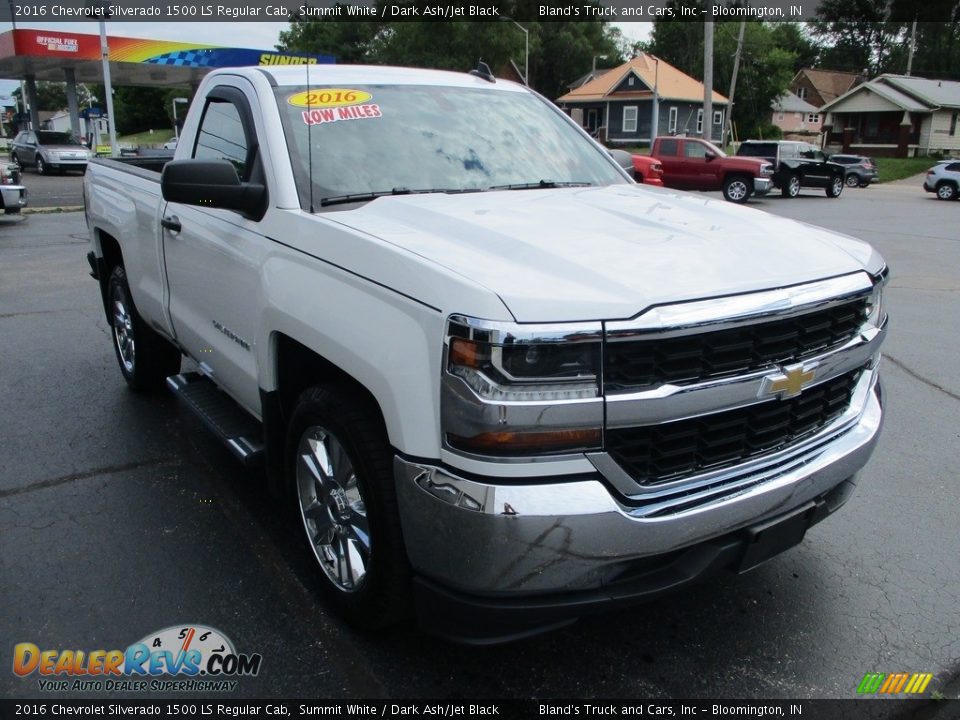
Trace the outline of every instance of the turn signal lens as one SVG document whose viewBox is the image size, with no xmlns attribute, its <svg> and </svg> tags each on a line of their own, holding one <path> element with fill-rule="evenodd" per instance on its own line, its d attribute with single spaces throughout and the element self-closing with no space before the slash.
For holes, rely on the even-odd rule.
<svg viewBox="0 0 960 720">
<path fill-rule="evenodd" d="M 502 431 L 488 432 L 468 438 L 448 434 L 448 440 L 452 446 L 463 450 L 487 454 L 502 455 L 552 453 L 560 451 L 580 451 L 599 448 L 601 443 L 601 433 L 599 429 L 567 429 L 560 430 L 529 432 L 506 432 Z"/>
<path fill-rule="evenodd" d="M 483 352 L 477 342 L 460 338 L 451 339 L 449 360 L 452 365 L 473 368 L 480 368 L 485 363 L 489 356 L 488 354 Z"/>
</svg>

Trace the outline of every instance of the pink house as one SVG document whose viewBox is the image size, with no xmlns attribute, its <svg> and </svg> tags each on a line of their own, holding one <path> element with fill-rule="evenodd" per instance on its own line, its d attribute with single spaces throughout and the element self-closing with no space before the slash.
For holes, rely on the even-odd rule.
<svg viewBox="0 0 960 720">
<path fill-rule="evenodd" d="M 821 132 L 822 118 L 818 108 L 814 106 L 790 92 L 786 92 L 774 101 L 772 105 L 772 124 L 780 128 L 784 134 L 811 135 L 817 135 Z"/>
</svg>

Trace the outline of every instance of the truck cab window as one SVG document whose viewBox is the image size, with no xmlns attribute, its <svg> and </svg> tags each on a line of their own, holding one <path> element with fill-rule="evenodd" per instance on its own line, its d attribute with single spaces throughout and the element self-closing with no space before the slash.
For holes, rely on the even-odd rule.
<svg viewBox="0 0 960 720">
<path fill-rule="evenodd" d="M 248 180 L 249 170 L 247 163 L 249 147 L 238 108 L 232 102 L 218 101 L 210 101 L 205 109 L 199 130 L 193 157 L 197 159 L 222 159 L 231 162 L 236 168 L 241 180 Z"/>
<path fill-rule="evenodd" d="M 706 150 L 705 146 L 695 142 L 687 142 L 684 146 L 684 153 L 687 158 L 701 159 L 705 159 Z"/>
</svg>

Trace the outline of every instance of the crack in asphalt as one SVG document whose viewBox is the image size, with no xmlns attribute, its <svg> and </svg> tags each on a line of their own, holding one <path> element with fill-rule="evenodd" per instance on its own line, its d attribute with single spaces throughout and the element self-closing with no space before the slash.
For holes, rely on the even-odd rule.
<svg viewBox="0 0 960 720">
<path fill-rule="evenodd" d="M 923 376 L 904 363 L 889 354 L 884 353 L 884 357 L 896 366 L 904 371 L 915 379 L 944 394 L 956 400 L 960 401 L 960 395 Z"/>
<path fill-rule="evenodd" d="M 38 481 L 22 486 L 0 490 L 0 499 L 27 493 L 97 476 L 115 474 L 145 467 L 169 465 L 179 465 L 179 462 L 165 458 L 148 460 L 109 466 Z"/>
<path fill-rule="evenodd" d="M 0 319 L 4 319 L 16 317 L 35 315 L 53 314 L 65 312 L 81 312 L 76 308 L 62 308 L 61 309 L 35 310 L 0 314 Z"/>
</svg>

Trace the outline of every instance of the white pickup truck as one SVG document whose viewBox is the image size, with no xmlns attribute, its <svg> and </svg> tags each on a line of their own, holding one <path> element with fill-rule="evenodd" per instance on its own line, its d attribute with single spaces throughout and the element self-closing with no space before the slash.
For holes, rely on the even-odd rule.
<svg viewBox="0 0 960 720">
<path fill-rule="evenodd" d="M 204 78 L 189 111 L 174 160 L 135 164 L 94 159 L 83 182 L 94 278 L 98 278 L 121 372 L 136 391 L 168 384 L 246 464 L 262 463 L 268 481 L 288 498 L 304 548 L 315 559 L 329 605 L 360 626 L 376 629 L 416 613 L 423 627 L 449 637 L 478 642 L 509 639 L 560 625 L 598 609 L 641 600 L 722 570 L 745 571 L 801 541 L 806 530 L 846 501 L 877 440 L 883 418 L 878 365 L 887 322 L 880 299 L 888 268 L 866 242 L 705 197 L 635 185 L 596 143 L 551 103 L 520 85 L 493 79 L 482 67 L 470 74 L 378 67 L 306 66 L 215 71 Z M 184 354 L 200 370 L 179 375 Z"/>
</svg>

